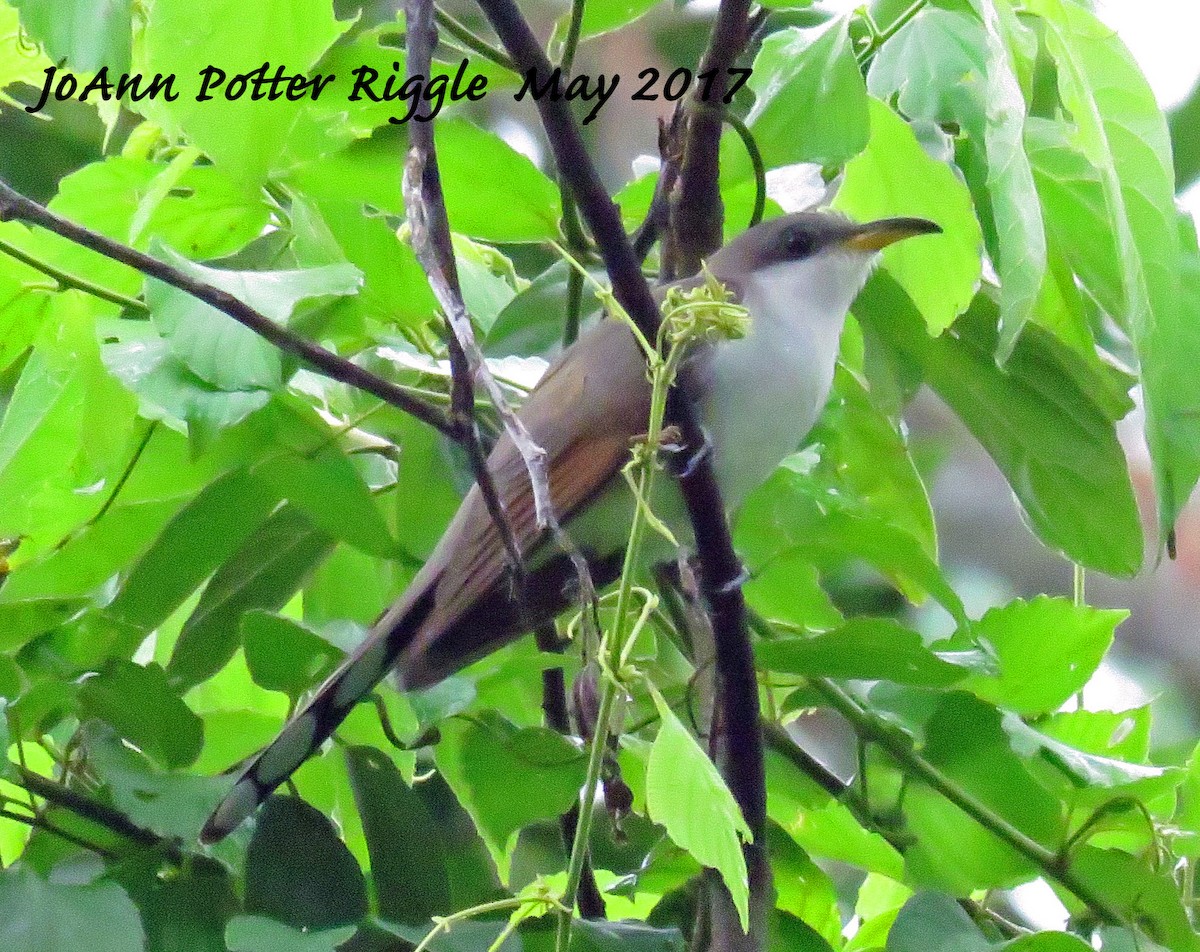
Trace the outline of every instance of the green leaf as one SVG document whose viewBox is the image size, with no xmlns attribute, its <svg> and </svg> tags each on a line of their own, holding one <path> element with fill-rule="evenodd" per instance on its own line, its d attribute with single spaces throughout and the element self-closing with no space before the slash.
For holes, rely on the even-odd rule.
<svg viewBox="0 0 1200 952">
<path fill-rule="evenodd" d="M 557 186 L 527 158 L 514 150 L 498 136 L 462 119 L 450 119 L 437 124 L 438 162 L 449 218 L 456 232 L 487 241 L 506 242 L 532 242 L 559 239 L 558 220 L 561 215 L 561 203 Z"/>
<path fill-rule="evenodd" d="M 822 631 L 837 627 L 844 619 L 822 587 L 817 568 L 807 552 L 796 551 L 781 555 L 755 568 L 751 577 L 744 586 L 745 595 L 750 605 L 760 614 L 769 619 L 782 622 L 795 630 Z"/>
<path fill-rule="evenodd" d="M 643 16 L 657 4 L 660 0 L 589 0 L 584 9 L 580 27 L 581 38 L 590 38 L 619 29 Z"/>
<path fill-rule="evenodd" d="M 981 232 L 967 188 L 947 163 L 937 161 L 924 152 L 911 128 L 884 103 L 874 98 L 870 102 L 871 139 L 865 151 L 847 164 L 844 179 L 833 206 L 860 221 L 900 215 L 918 216 L 932 220 L 942 227 L 944 234 L 897 243 L 883 251 L 883 266 L 914 301 L 932 334 L 940 334 L 968 307 L 979 285 L 981 270 Z"/>
<path fill-rule="evenodd" d="M 908 900 L 896 918 L 887 938 L 887 952 L 989 952 L 993 947 L 959 904 L 951 897 L 929 893 L 918 893 Z"/>
<path fill-rule="evenodd" d="M 19 83 L 38 85 L 45 82 L 44 69 L 54 64 L 42 51 L 31 51 L 23 40 L 17 10 L 7 3 L 0 3 L 0 94 L 9 86 Z M 5 101 L 10 101 L 7 96 L 0 95 Z"/>
<path fill-rule="evenodd" d="M 103 488 L 119 477 L 128 461 L 134 406 L 118 385 L 105 371 L 100 361 L 93 320 L 81 295 L 61 295 L 53 302 L 54 314 L 45 327 L 8 400 L 0 428 L 0 538 L 27 538 L 33 551 L 57 545 L 62 536 L 99 510 L 104 500 Z"/>
<path fill-rule="evenodd" d="M 919 366 L 926 381 L 960 418 L 1005 474 L 1038 537 L 1050 547 L 1061 550 L 1074 562 L 1117 576 L 1133 576 L 1142 562 L 1141 526 L 1124 455 L 1115 435 L 1114 418 L 1124 414 L 1122 394 L 1114 394 L 1113 381 L 1094 372 L 1047 333 L 1031 326 L 1022 336 L 1004 370 L 995 365 L 997 310 L 985 294 L 977 296 L 970 311 L 957 324 L 954 332 L 930 341 L 923 331 L 919 315 L 896 283 L 883 274 L 874 276 L 857 300 L 854 315 L 890 350 Z"/>
<path fill-rule="evenodd" d="M 255 682 L 267 690 L 282 691 L 294 699 L 310 688 L 332 670 L 342 655 L 335 647 L 296 621 L 261 610 L 249 611 L 242 617 L 241 630 L 247 665 Z"/>
<path fill-rule="evenodd" d="M 1063 103 L 1075 122 L 1070 140 L 1098 171 L 1121 272 L 1122 307 L 1111 315 L 1131 333 L 1141 360 L 1146 412 L 1146 433 L 1153 463 L 1159 506 L 1159 534 L 1166 538 L 1200 474 L 1200 442 L 1197 438 L 1196 406 L 1200 406 L 1200 383 L 1192 376 L 1185 379 L 1177 370 L 1182 355 L 1200 351 L 1195 325 L 1180 318 L 1179 246 L 1170 140 L 1167 125 L 1147 82 L 1130 53 L 1112 31 L 1081 6 L 1061 0 L 1035 0 L 1026 7 L 1043 18 L 1047 46 L 1058 66 L 1059 87 Z"/>
<path fill-rule="evenodd" d="M 1184 775 L 1180 768 L 1166 768 L 1134 763 L 1082 751 L 1052 738 L 1031 727 L 1015 714 L 1005 714 L 1002 725 L 1012 741 L 1014 751 L 1027 759 L 1040 755 L 1055 765 L 1081 795 L 1076 800 L 1077 805 L 1090 802 L 1107 803 L 1118 793 L 1138 798 L 1144 802 L 1171 791 L 1183 783 Z"/>
<path fill-rule="evenodd" d="M 1046 238 L 1032 171 L 1024 149 L 1024 125 L 1026 106 L 1004 37 L 1005 26 L 1016 28 L 1016 19 L 1007 0 L 971 0 L 985 27 L 987 58 L 986 125 L 982 136 L 988 164 L 987 184 L 996 233 L 995 263 L 1000 280 L 1000 356 L 1006 360 L 1023 328 L 1032 315 L 1047 268 Z"/>
<path fill-rule="evenodd" d="M 686 946 L 683 936 L 677 928 L 655 928 L 636 921 L 611 922 L 576 919 L 572 921 L 570 947 L 573 952 L 683 952 Z"/>
<path fill-rule="evenodd" d="M 144 939 L 137 909 L 123 890 L 113 882 L 84 885 L 46 882 L 29 869 L 11 868 L 0 873 L 0 908 L 6 911 L 0 922 L 0 946 L 8 952 L 60 952 L 67 949 L 87 948 L 93 952 L 143 952 Z"/>
<path fill-rule="evenodd" d="M 282 98 L 270 103 L 253 102 L 248 94 L 232 102 L 224 97 L 230 83 L 239 74 L 270 64 L 269 70 L 282 63 L 288 73 L 307 73 L 349 24 L 336 21 L 330 0 L 266 0 L 257 6 L 253 20 L 245 19 L 236 0 L 214 0 L 199 7 L 184 0 L 156 0 L 135 53 L 135 65 L 146 73 L 176 73 L 183 82 L 176 102 L 145 100 L 138 108 L 172 135 L 182 133 L 212 159 L 214 163 L 250 186 L 260 184 L 271 170 L 281 167 L 293 128 L 302 127 L 306 104 Z M 213 49 L 221 49 L 219 68 L 227 74 L 226 86 L 210 92 L 213 101 L 198 101 L 201 71 L 212 64 Z"/>
<path fill-rule="evenodd" d="M 245 542 L 218 570 L 204 591 L 195 609 L 184 625 L 167 669 L 173 683 L 190 687 L 213 675 L 227 663 L 237 649 L 240 618 L 244 612 L 257 608 L 277 611 L 290 599 L 316 564 L 328 553 L 333 541 L 313 525 L 303 513 L 291 506 L 284 506 L 256 529 Z"/>
<path fill-rule="evenodd" d="M 811 855 L 853 864 L 865 870 L 897 879 L 903 877 L 904 861 L 899 852 L 878 833 L 866 830 L 845 805 L 833 799 L 828 791 L 787 761 L 775 749 L 768 748 L 765 759 L 766 767 L 769 818 L 784 829 Z"/>
<path fill-rule="evenodd" d="M 1000 664 L 998 675 L 973 674 L 959 686 L 1000 707 L 1028 716 L 1052 713 L 1085 686 L 1111 646 L 1115 628 L 1128 616 L 1128 612 L 1073 605 L 1069 599 L 1039 596 L 1030 601 L 1018 600 L 992 609 L 960 635 L 992 651 Z"/>
<path fill-rule="evenodd" d="M 194 844 L 206 819 L 222 793 L 229 789 L 226 778 L 162 772 L 142 754 L 130 748 L 106 725 L 93 720 L 84 726 L 82 736 L 90 766 L 108 789 L 112 805 L 135 823 L 164 837 Z"/>
<path fill-rule="evenodd" d="M 720 873 L 738 912 L 743 932 L 749 929 L 749 891 L 747 869 L 741 843 L 751 841 L 751 832 L 735 800 L 711 761 L 656 690 L 653 695 L 661 718 L 661 725 L 650 751 L 646 777 L 646 802 L 650 818 L 664 826 L 672 841 L 692 855 L 701 865 L 714 868 Z"/>
<path fill-rule="evenodd" d="M 567 304 L 568 276 L 572 269 L 565 261 L 558 261 L 545 270 L 505 305 L 488 331 L 484 346 L 485 356 L 498 357 L 513 354 L 548 354 L 561 343 Z M 585 321 L 600 311 L 602 303 L 593 295 L 584 294 L 581 303 L 581 320 Z M 599 272 L 594 277 L 604 280 Z"/>
<path fill-rule="evenodd" d="M 388 558 L 396 555 L 397 546 L 374 498 L 350 459 L 335 446 L 327 444 L 312 450 L 269 454 L 255 469 L 256 474 L 269 484 L 277 494 L 304 512 L 316 526 L 332 537 L 341 539 L 372 555 Z"/>
<path fill-rule="evenodd" d="M 508 877 L 512 835 L 532 821 L 559 816 L 575 802 L 585 778 L 586 759 L 582 752 L 560 735 L 543 728 L 520 729 L 493 711 L 484 711 L 469 720 L 454 717 L 441 723 L 441 739 L 434 750 L 437 767 L 474 821 L 505 881 Z M 497 776 L 506 778 L 503 785 L 495 783 Z"/>
<path fill-rule="evenodd" d="M 245 908 L 248 913 L 261 914 L 306 931 L 321 930 L 358 923 L 367 912 L 367 898 L 364 878 L 358 864 L 339 838 L 329 819 L 299 798 L 273 796 L 263 805 L 254 836 L 247 850 Z"/>
<path fill-rule="evenodd" d="M 944 660 L 924 646 L 919 634 L 891 620 L 880 618 L 855 618 L 834 631 L 806 638 L 783 638 L 759 643 L 755 649 L 756 660 L 771 671 L 814 677 L 867 680 L 887 680 L 901 684 L 943 687 L 961 680 L 967 673 L 966 669 Z"/>
<path fill-rule="evenodd" d="M 786 832 L 771 825 L 768 829 L 768 846 L 776 894 L 775 909 L 804 923 L 821 941 L 809 940 L 808 947 L 820 952 L 842 946 L 842 918 L 839 908 L 837 887 L 833 881 Z"/>
<path fill-rule="evenodd" d="M 131 4 L 127 2 L 107 3 L 99 6 L 90 0 L 12 0 L 12 4 L 20 13 L 22 23 L 32 37 L 43 45 L 51 58 L 56 61 L 64 61 L 77 72 L 92 73 L 106 66 L 115 83 L 116 75 L 128 71 L 130 64 Z"/>
<path fill-rule="evenodd" d="M 1139 931 L 1164 947 L 1183 952 L 1200 948 L 1200 940 L 1192 929 L 1169 871 L 1153 872 L 1132 855 L 1113 849 L 1102 849 L 1089 845 L 1073 851 L 1071 861 L 1072 873 L 1094 894 L 1100 895 L 1128 921 L 1137 923 Z M 1070 897 L 1064 897 L 1069 909 L 1078 908 L 1077 901 Z"/>
<path fill-rule="evenodd" d="M 284 180 L 310 200 L 348 202 L 360 205 L 364 203 L 389 214 L 402 215 L 404 209 L 401 197 L 402 152 L 390 136 L 381 132 L 376 138 L 355 142 L 340 151 L 298 163 L 288 171 Z"/>
<path fill-rule="evenodd" d="M 1061 712 L 1037 721 L 1038 730 L 1079 750 L 1136 763 L 1145 763 L 1149 755 L 1151 718 L 1150 706 L 1145 706 L 1118 712 L 1078 710 Z"/>
<path fill-rule="evenodd" d="M 925 727 L 926 742 L 921 754 L 952 784 L 989 811 L 1051 850 L 1060 846 L 1065 827 L 1062 804 L 1034 778 L 1025 762 L 1013 752 L 1000 712 L 961 692 L 944 696 Z M 981 888 L 1002 888 L 1024 882 L 1037 871 L 1034 863 L 934 789 L 914 780 L 905 790 L 904 813 L 914 840 L 905 854 L 907 881 L 959 895 Z"/>
<path fill-rule="evenodd" d="M 171 350 L 169 342 L 156 336 L 148 326 L 135 329 L 123 328 L 127 338 L 104 347 L 105 365 L 128 389 L 140 398 L 139 411 L 147 418 L 166 421 L 182 429 L 184 424 L 194 446 L 204 448 L 220 432 L 240 422 L 270 402 L 271 393 L 267 390 L 225 391 L 212 386 L 193 373 Z"/>
<path fill-rule="evenodd" d="M 339 302 L 342 306 L 359 307 L 366 318 L 407 327 L 423 327 L 436 312 L 437 306 L 423 271 L 410 245 L 400 239 L 386 218 L 364 204 L 364 200 L 328 199 L 311 203 L 296 197 L 291 206 L 291 225 L 295 240 L 292 247 L 301 263 L 307 266 L 349 262 L 363 274 L 362 291 L 352 299 Z"/>
<path fill-rule="evenodd" d="M 149 952 L 228 952 L 224 940 L 226 922 L 240 908 L 229 871 L 224 865 L 210 858 L 200 856 L 190 857 L 187 864 L 165 876 L 160 855 L 142 853 L 109 867 L 112 875 L 128 892 L 138 908 L 146 934 L 146 946 Z"/>
<path fill-rule="evenodd" d="M 115 617 L 150 630 L 162 623 L 220 564 L 233 555 L 278 503 L 278 498 L 245 470 L 235 469 L 222 476 L 208 486 L 168 522 L 152 545 L 132 568 L 108 610 Z"/>
<path fill-rule="evenodd" d="M 103 672 L 83 682 L 79 695 L 83 714 L 107 721 L 124 738 L 167 768 L 186 766 L 195 760 L 201 749 L 203 737 L 201 721 L 170 688 L 163 670 L 155 664 L 144 666 L 120 660 L 110 663 Z"/>
<path fill-rule="evenodd" d="M 966 11 L 927 7 L 885 44 L 873 62 L 867 84 L 873 94 L 882 98 L 895 94 L 904 115 L 943 124 L 955 123 L 969 136 L 969 145 L 978 151 L 985 170 L 975 190 L 975 201 L 990 213 L 986 235 L 1000 281 L 1001 332 L 1000 356 L 1006 359 L 1023 326 L 1032 315 L 1046 269 L 1046 241 L 1034 178 L 1023 145 L 1026 106 L 1006 35 L 1022 30 L 1006 0 L 969 0 L 975 16 Z"/>
<path fill-rule="evenodd" d="M 183 175 L 175 189 L 157 205 L 134 245 L 145 251 L 153 238 L 195 259 L 219 257 L 238 250 L 261 232 L 268 219 L 268 210 L 260 195 L 213 166 L 194 166 Z M 61 180 L 58 192 L 49 207 L 62 216 L 124 243 L 129 241 L 133 223 L 145 195 L 168 166 L 164 164 L 136 158 L 112 157 L 88 165 Z M 145 281 L 140 272 L 50 233 L 35 232 L 26 250 L 68 272 L 86 276 L 89 280 L 121 293 L 138 295 Z M 100 305 L 115 314 L 117 305 Z"/>
<path fill-rule="evenodd" d="M 176 288 L 153 279 L 147 284 L 147 302 L 151 309 L 153 321 L 170 344 L 172 352 L 201 380 L 220 391 L 274 390 L 284 382 L 283 358 L 277 347 L 223 313 Z M 361 284 L 361 273 L 350 264 L 334 265 L 300 271 L 228 271 L 200 266 L 162 245 L 156 253 L 188 276 L 226 291 L 276 323 L 287 326 L 298 303 L 308 299 L 355 294 Z"/>
<path fill-rule="evenodd" d="M 224 938 L 231 952 L 333 952 L 352 937 L 357 930 L 352 926 L 316 931 L 298 930 L 271 919 L 258 916 L 235 916 L 228 924 Z"/>
<path fill-rule="evenodd" d="M 371 857 L 371 872 L 379 914 L 390 921 L 418 925 L 427 923 L 435 916 L 447 914 L 453 910 L 444 848 L 436 824 L 418 793 L 405 783 L 393 762 L 375 749 L 358 746 L 347 751 L 349 774 Z"/>
<path fill-rule="evenodd" d="M 754 61 L 748 84 L 757 98 L 746 120 L 754 134 L 767 169 L 802 162 L 839 165 L 866 148 L 871 130 L 866 87 L 856 61 L 849 33 L 849 18 L 840 18 L 827 25 L 811 29 L 788 27 L 768 34 Z M 740 159 L 738 166 L 749 168 L 746 158 Z M 796 116 L 803 115 L 806 121 L 797 124 Z"/>
<path fill-rule="evenodd" d="M 938 552 L 934 517 L 925 486 L 910 453 L 907 441 L 895 422 L 877 408 L 862 381 L 840 365 L 835 371 L 832 394 L 820 420 L 809 436 L 808 443 L 821 447 L 822 464 L 829 482 L 839 492 L 852 494 L 866 507 L 916 539 L 930 558 L 936 561 Z"/>
<path fill-rule="evenodd" d="M 967 617 L 960 599 L 943 578 L 937 566 L 914 537 L 871 510 L 866 503 L 848 494 L 830 493 L 823 473 L 816 470 L 809 452 L 787 458 L 765 484 L 752 493 L 740 511 L 737 523 L 737 544 L 753 573 L 757 575 L 775 561 L 801 555 L 820 564 L 827 562 L 842 564 L 848 559 L 862 559 L 907 589 L 930 594 L 955 618 L 965 623 Z"/>
</svg>

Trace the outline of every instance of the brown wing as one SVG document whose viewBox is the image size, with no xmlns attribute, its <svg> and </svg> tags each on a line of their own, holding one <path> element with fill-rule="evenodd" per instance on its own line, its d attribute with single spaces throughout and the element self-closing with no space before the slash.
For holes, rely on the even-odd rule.
<svg viewBox="0 0 1200 952">
<path fill-rule="evenodd" d="M 546 451 L 551 496 L 557 517 L 564 523 L 603 488 L 627 461 L 632 438 L 645 431 L 649 413 L 650 388 L 643 356 L 630 330 L 617 320 L 604 320 L 550 369 L 518 414 L 534 440 Z M 439 639 L 460 640 L 461 633 L 452 630 L 476 605 L 506 584 L 507 558 L 500 535 L 477 488 L 473 487 L 426 566 L 437 574 L 430 611 L 406 647 L 396 667 L 403 682 L 411 687 L 431 683 L 450 673 L 440 664 L 430 666 L 428 658 L 448 655 L 434 646 Z M 544 539 L 538 526 L 531 486 L 523 459 L 507 434 L 498 441 L 487 463 L 521 552 L 528 555 Z M 471 634 L 475 657 L 514 636 L 508 625 L 497 624 Z"/>
</svg>

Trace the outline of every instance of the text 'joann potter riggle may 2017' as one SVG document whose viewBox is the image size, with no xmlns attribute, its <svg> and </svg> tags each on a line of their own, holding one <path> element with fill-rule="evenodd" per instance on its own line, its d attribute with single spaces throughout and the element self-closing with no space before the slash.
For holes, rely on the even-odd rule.
<svg viewBox="0 0 1200 952">
<path fill-rule="evenodd" d="M 351 82 L 339 83 L 337 73 L 302 74 L 268 62 L 244 72 L 232 73 L 213 64 L 198 71 L 193 95 L 197 102 L 250 100 L 257 102 L 319 100 L 332 87 L 344 89 L 346 101 L 405 102 L 404 114 L 388 118 L 391 123 L 402 124 L 414 118 L 424 122 L 436 117 L 447 103 L 481 100 L 487 93 L 489 78 L 477 72 L 468 76 L 469 62 L 464 58 L 453 73 L 405 77 L 399 62 L 393 62 L 390 75 L 365 64 L 350 71 Z M 703 103 L 720 96 L 728 104 L 750 76 L 749 68 L 709 69 L 695 74 L 684 66 L 665 74 L 656 67 L 646 67 L 628 84 L 619 73 L 580 73 L 565 78 L 559 68 L 539 77 L 534 69 L 527 71 L 513 97 L 516 101 L 549 99 L 592 104 L 582 121 L 589 124 L 620 88 L 629 88 L 632 101 L 678 101 L 690 91 Z M 25 107 L 28 113 L 39 113 L 50 100 L 94 101 L 160 99 L 174 103 L 186 86 L 175 73 L 122 73 L 114 77 L 105 66 L 86 80 L 52 65 L 45 70 L 46 77 L 35 105 Z"/>
</svg>

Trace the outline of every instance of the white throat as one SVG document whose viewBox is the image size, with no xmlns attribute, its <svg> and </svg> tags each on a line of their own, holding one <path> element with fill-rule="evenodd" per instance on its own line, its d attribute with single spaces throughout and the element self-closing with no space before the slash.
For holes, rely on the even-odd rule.
<svg viewBox="0 0 1200 952">
<path fill-rule="evenodd" d="M 782 459 L 797 449 L 820 416 L 828 397 L 846 313 L 870 273 L 872 258 L 855 252 L 832 251 L 799 261 L 786 262 L 756 270 L 742 285 L 742 302 L 752 315 L 750 331 L 744 339 L 717 345 L 711 364 L 711 388 L 701 414 L 714 445 L 714 463 L 726 504 L 732 508 L 768 477 Z"/>
</svg>

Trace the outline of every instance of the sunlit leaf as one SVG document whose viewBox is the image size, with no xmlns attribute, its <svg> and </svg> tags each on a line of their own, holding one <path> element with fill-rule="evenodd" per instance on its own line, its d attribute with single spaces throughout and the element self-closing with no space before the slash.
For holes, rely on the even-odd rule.
<svg viewBox="0 0 1200 952">
<path fill-rule="evenodd" d="M 658 694 L 654 697 L 662 723 L 650 752 L 646 778 L 646 801 L 650 818 L 663 825 L 673 842 L 685 849 L 701 864 L 718 870 L 738 911 L 744 932 L 749 928 L 749 899 L 747 869 L 741 843 L 751 841 L 751 832 L 736 801 L 710 759 Z"/>
</svg>

